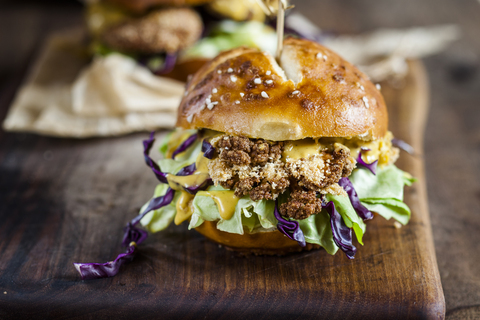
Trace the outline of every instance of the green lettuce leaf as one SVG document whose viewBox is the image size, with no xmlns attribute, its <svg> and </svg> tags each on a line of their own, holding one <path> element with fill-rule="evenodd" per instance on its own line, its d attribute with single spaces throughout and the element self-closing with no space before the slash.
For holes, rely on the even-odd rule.
<svg viewBox="0 0 480 320">
<path fill-rule="evenodd" d="M 190 164 L 195 162 L 198 156 L 201 151 L 202 145 L 202 141 L 198 138 L 186 151 L 179 154 L 175 157 L 175 160 L 181 162 L 185 162 L 189 164 Z"/>
<path fill-rule="evenodd" d="M 367 199 L 360 202 L 372 212 L 376 212 L 383 217 L 388 220 L 393 218 L 404 225 L 408 223 L 411 213 L 409 207 L 403 202 L 399 200 L 395 199 Z"/>
<path fill-rule="evenodd" d="M 158 160 L 157 163 L 163 172 L 175 174 L 182 168 L 191 164 L 195 162 L 201 150 L 202 143 L 198 139 L 191 147 L 184 152 L 180 154 L 174 159 L 166 158 Z"/>
<path fill-rule="evenodd" d="M 246 227 L 250 233 L 259 228 L 270 229 L 276 227 L 277 221 L 273 214 L 274 208 L 274 201 L 260 200 L 262 201 L 253 201 L 247 196 L 242 197 L 238 202 L 235 208 L 235 211 L 231 219 L 227 220 L 222 219 L 215 202 L 211 197 L 202 195 L 198 192 L 193 201 L 193 206 L 194 210 L 190 222 L 189 229 L 195 228 L 199 226 L 205 221 L 217 221 L 217 229 L 231 233 L 244 234 L 244 227 Z M 221 190 L 227 190 L 217 186 L 208 187 L 208 191 Z"/>
<path fill-rule="evenodd" d="M 388 220 L 392 218 L 405 225 L 409 221 L 411 213 L 407 205 L 403 202 L 404 190 L 405 185 L 410 185 L 416 180 L 409 174 L 399 169 L 393 165 L 382 168 L 378 168 L 376 176 L 366 170 L 356 169 L 349 178 L 356 190 L 362 204 L 370 210 L 376 212 Z"/>
<path fill-rule="evenodd" d="M 161 231 L 167 228 L 173 221 L 175 217 L 176 213 L 176 204 L 181 193 L 176 191 L 174 197 L 170 204 L 159 209 L 151 211 L 144 216 L 140 221 L 141 225 L 145 227 L 149 231 L 153 233 Z M 166 184 L 160 184 L 156 187 L 153 198 L 165 195 L 167 191 L 169 186 Z M 142 212 L 147 208 L 148 202 L 141 208 L 140 212 Z"/>
<path fill-rule="evenodd" d="M 364 234 L 366 230 L 366 226 L 362 219 L 358 215 L 352 205 L 348 197 L 347 196 L 326 194 L 326 198 L 327 202 L 333 201 L 337 210 L 342 217 L 345 223 L 349 228 L 353 228 L 354 232 L 359 243 L 363 245 L 362 239 Z"/>
<path fill-rule="evenodd" d="M 157 163 L 161 169 L 162 172 L 170 173 L 175 174 L 181 169 L 184 167 L 189 165 L 194 162 L 196 162 L 189 159 L 185 161 L 180 161 L 172 159 L 162 159 L 157 161 Z"/>
<path fill-rule="evenodd" d="M 167 149 L 168 151 L 168 143 L 170 140 L 172 136 L 174 131 L 170 131 L 162 140 L 160 143 L 159 150 L 163 157 L 166 157 Z"/>
<path fill-rule="evenodd" d="M 405 182 L 405 173 L 393 165 L 391 165 L 386 167 L 377 169 L 376 175 L 373 175 L 370 171 L 362 169 L 355 169 L 349 177 L 349 179 L 352 183 L 360 199 L 371 198 L 390 198 L 403 200 L 403 194 Z"/>
<path fill-rule="evenodd" d="M 306 242 L 319 245 L 323 247 L 329 254 L 334 255 L 339 248 L 335 243 L 333 239 L 333 236 L 330 224 L 330 217 L 328 213 L 323 209 L 319 214 L 312 215 L 306 219 L 302 220 L 297 220 L 301 229 L 304 234 Z"/>
<path fill-rule="evenodd" d="M 219 22 L 209 35 L 199 41 L 193 46 L 188 49 L 183 53 L 182 58 L 185 57 L 191 58 L 195 57 L 212 58 L 216 56 L 222 51 L 229 50 L 241 46 L 246 46 L 260 49 L 262 51 L 267 51 L 274 54 L 276 49 L 276 32 L 270 27 L 257 21 L 241 22 L 237 22 L 230 20 L 224 20 Z"/>
<path fill-rule="evenodd" d="M 262 201 L 255 201 L 251 200 L 249 196 L 244 196 L 238 201 L 237 207 L 242 209 L 243 216 L 247 218 L 251 217 L 255 218 L 255 227 L 261 226 L 262 228 L 267 229 L 275 228 L 278 221 L 277 220 L 274 215 L 274 209 L 275 205 L 274 201 L 260 200 Z M 248 225 L 250 233 L 254 228 Z"/>
<path fill-rule="evenodd" d="M 392 165 L 377 169 L 377 176 L 366 170 L 356 169 L 349 178 L 353 185 L 363 205 L 387 219 L 393 218 L 403 224 L 407 223 L 410 217 L 410 210 L 403 201 L 403 190 L 405 185 L 410 185 L 415 180 L 408 174 Z M 200 193 L 193 199 L 193 211 L 188 229 L 199 227 L 204 221 L 217 221 L 217 229 L 231 233 L 244 234 L 245 230 L 252 232 L 261 229 L 266 230 L 275 228 L 278 222 L 274 215 L 274 201 L 253 201 L 246 195 L 239 200 L 232 218 L 228 220 L 222 220 L 215 201 L 210 197 Z M 330 215 L 323 209 L 319 214 L 315 214 L 304 220 L 297 220 L 307 242 L 320 245 L 330 254 L 335 254 L 339 249 L 334 241 L 330 224 Z M 333 201 L 337 210 L 348 227 L 352 228 L 359 243 L 363 245 L 363 236 L 366 230 L 366 225 L 353 208 L 348 197 L 331 195 L 326 195 L 326 201 Z M 163 230 L 174 220 L 176 213 L 176 204 L 181 193 L 177 191 L 171 204 L 149 213 L 140 221 L 150 232 L 157 232 Z M 161 159 L 158 163 L 163 172 L 176 173 L 182 168 L 194 162 L 201 151 L 201 142 L 197 141 L 194 145 L 175 159 Z M 154 198 L 166 194 L 169 185 L 159 184 L 155 190 Z M 288 191 L 279 196 L 279 203 L 285 202 L 289 195 Z M 163 142 L 160 148 L 165 153 L 170 135 Z M 219 186 L 211 186 L 207 190 L 227 190 Z"/>
</svg>

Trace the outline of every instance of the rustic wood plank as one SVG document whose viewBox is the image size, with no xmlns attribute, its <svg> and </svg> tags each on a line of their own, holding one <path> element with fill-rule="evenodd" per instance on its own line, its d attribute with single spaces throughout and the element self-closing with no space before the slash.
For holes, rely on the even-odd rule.
<svg viewBox="0 0 480 320">
<path fill-rule="evenodd" d="M 432 107 L 427 128 L 424 155 L 432 222 L 438 259 L 447 306 L 447 317 L 462 318 L 459 314 L 470 306 L 478 305 L 480 294 L 480 274 L 477 267 L 480 262 L 480 246 L 476 245 L 480 240 L 478 213 L 479 197 L 478 171 L 480 155 L 478 122 L 480 109 L 477 104 L 480 98 L 479 57 L 480 40 L 478 36 L 480 7 L 476 1 L 424 0 L 386 1 L 362 0 L 357 1 L 341 0 L 296 0 L 297 7 L 318 25 L 333 31 L 355 33 L 372 30 L 381 26 L 402 28 L 412 26 L 446 23 L 456 23 L 462 27 L 463 38 L 447 52 L 425 60 L 431 81 Z M 81 21 L 80 7 L 75 13 L 72 9 L 65 10 L 66 2 L 50 0 L 41 3 L 32 1 L 7 1 L 0 3 L 0 41 L 2 49 L 0 55 L 0 85 L 12 83 L 12 76 L 18 78 L 18 71 L 27 63 L 26 54 L 32 48 L 31 39 L 40 39 L 51 30 L 74 25 Z M 28 174 L 21 174 L 29 151 L 34 149 L 41 166 L 44 151 L 58 149 L 58 140 L 19 134 L 6 134 L 0 130 L 0 225 L 2 241 L 19 242 L 19 238 L 9 239 L 20 227 L 2 228 L 6 217 L 16 214 L 16 222 L 32 219 L 20 216 L 19 212 L 25 215 L 32 214 L 19 204 L 12 211 L 4 212 L 5 208 L 12 208 L 12 203 L 20 200 L 32 207 L 35 201 L 34 197 L 46 194 L 52 188 L 63 186 L 57 182 L 52 187 L 51 177 L 39 173 L 34 180 L 42 178 L 45 191 L 23 196 L 27 183 Z M 3 90 L 0 105 L 0 120 L 11 100 L 11 94 Z M 98 258 L 112 257 L 119 252 L 117 240 L 111 240 L 112 250 L 98 253 Z M 78 148 L 86 146 L 72 141 L 64 142 L 65 149 L 69 144 Z M 37 289 L 50 285 L 45 276 L 38 285 Z M 30 231 L 43 226 L 28 222 Z M 73 240 L 69 247 L 65 245 L 61 250 L 76 248 Z M 59 206 L 55 214 L 63 214 L 64 208 Z M 57 166 L 63 165 L 62 161 L 50 160 Z M 25 283 L 16 281 L 16 289 Z M 81 227 L 70 225 L 71 231 Z M 59 307 L 58 314 L 67 307 Z M 44 7 L 45 2 L 55 5 Z M 25 309 L 35 310 L 25 304 Z M 45 290 L 43 294 L 54 294 Z M 0 286 L 0 295 L 4 287 Z M 38 190 L 36 185 L 31 190 Z M 52 195 L 52 200 L 59 197 Z"/>
<path fill-rule="evenodd" d="M 350 261 L 340 253 L 333 257 L 322 250 L 282 257 L 240 257 L 206 240 L 199 234 L 186 230 L 186 225 L 171 227 L 164 232 L 151 236 L 141 248 L 135 260 L 116 277 L 95 281 L 81 281 L 70 263 L 80 261 L 104 261 L 117 255 L 121 250 L 122 227 L 151 195 L 156 180 L 142 162 L 141 133 L 120 138 L 79 140 L 49 138 L 7 133 L 1 138 L 7 144 L 1 159 L 1 202 L 0 248 L 0 289 L 0 317 L 37 316 L 56 318 L 151 317 L 196 319 L 201 318 L 315 318 L 322 317 L 334 319 L 443 318 L 444 301 L 436 264 L 428 214 L 422 158 L 403 155 L 399 165 L 420 179 L 412 188 L 407 189 L 406 200 L 413 212 L 410 225 L 396 230 L 391 222 L 379 218 L 368 224 L 364 247 L 360 247 L 355 260 Z M 395 134 L 421 150 L 427 103 L 425 75 L 420 63 L 413 63 L 411 75 L 400 90 L 389 89 L 385 83 L 383 90 L 389 102 L 392 128 Z"/>
</svg>

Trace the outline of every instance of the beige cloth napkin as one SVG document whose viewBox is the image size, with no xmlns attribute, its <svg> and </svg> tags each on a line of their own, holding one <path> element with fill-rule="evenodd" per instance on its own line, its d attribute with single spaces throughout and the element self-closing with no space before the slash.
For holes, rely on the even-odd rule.
<svg viewBox="0 0 480 320">
<path fill-rule="evenodd" d="M 96 58 L 90 66 L 82 48 L 82 41 L 84 34 L 81 30 L 72 30 L 50 36 L 29 77 L 17 94 L 3 125 L 5 130 L 16 131 L 26 131 L 55 136 L 81 138 L 95 136 L 113 136 L 138 131 L 153 130 L 161 128 L 172 128 L 176 121 L 176 111 L 184 90 L 183 83 L 169 79 L 154 76 L 145 68 L 138 65 L 132 60 L 119 55 L 110 55 L 106 58 Z"/>
</svg>

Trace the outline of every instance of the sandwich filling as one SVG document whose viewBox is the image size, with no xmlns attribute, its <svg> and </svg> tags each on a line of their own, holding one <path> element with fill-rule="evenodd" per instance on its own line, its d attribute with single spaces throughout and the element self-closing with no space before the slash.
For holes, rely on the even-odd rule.
<svg viewBox="0 0 480 320">
<path fill-rule="evenodd" d="M 172 222 L 178 224 L 189 220 L 189 228 L 196 228 L 206 221 L 216 221 L 218 230 L 240 234 L 280 230 L 281 221 L 295 222 L 306 242 L 321 245 L 332 255 L 340 248 L 350 256 L 336 237 L 336 228 L 332 222 L 334 212 L 341 218 L 339 226 L 350 231 L 350 244 L 352 231 L 360 244 L 367 228 L 363 220 L 372 218 L 371 210 L 388 219 L 393 218 L 403 224 L 408 222 L 410 211 L 403 201 L 403 187 L 411 183 L 413 178 L 393 165 L 400 151 L 391 144 L 392 136 L 390 132 L 383 138 L 375 141 L 341 138 L 325 138 L 278 142 L 219 133 L 207 130 L 177 130 L 166 138 L 160 149 L 166 157 L 158 162 L 159 168 L 166 173 L 167 183 L 159 184 L 153 197 L 163 196 L 170 189 L 175 190 L 175 196 L 169 205 L 147 213 L 140 222 L 152 232 L 163 230 Z M 377 170 L 371 172 L 361 167 L 378 164 Z M 207 153 L 202 151 L 202 142 L 213 148 Z M 368 212 L 370 216 L 362 214 L 361 210 Z M 277 211 L 281 216 L 274 216 Z M 145 210 L 147 203 L 140 212 Z"/>
</svg>

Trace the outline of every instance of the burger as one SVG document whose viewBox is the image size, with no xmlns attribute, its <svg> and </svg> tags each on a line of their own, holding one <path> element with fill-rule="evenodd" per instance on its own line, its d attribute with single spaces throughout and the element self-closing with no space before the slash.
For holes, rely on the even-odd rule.
<svg viewBox="0 0 480 320">
<path fill-rule="evenodd" d="M 160 181 L 151 200 L 144 206 L 132 226 L 139 222 L 150 232 L 158 232 L 168 227 L 170 223 L 184 224 L 224 247 L 246 254 L 283 254 L 322 247 L 331 255 L 340 249 L 349 258 L 355 258 L 357 242 L 363 245 L 363 237 L 367 229 L 365 222 L 378 215 L 406 225 L 411 213 L 403 201 L 403 187 L 412 183 L 412 176 L 394 166 L 400 152 L 392 143 L 393 135 L 388 130 L 388 116 L 384 100 L 378 88 L 358 69 L 324 46 L 308 40 L 286 38 L 279 59 L 261 50 L 243 47 L 224 52 L 203 66 L 189 81 L 178 111 L 177 128 L 165 138 L 160 147 L 163 159 L 155 162 L 150 156 L 154 136 L 144 142 L 145 160 Z"/>
<path fill-rule="evenodd" d="M 87 2 L 86 11 L 86 20 L 91 40 L 90 48 L 93 54 L 107 55 L 113 52 L 129 56 L 147 67 L 154 73 L 185 81 L 188 75 L 198 70 L 203 64 L 222 50 L 230 49 L 242 45 L 265 49 L 262 41 L 251 41 L 257 36 L 269 38 L 266 43 L 275 43 L 275 31 L 263 24 L 265 17 L 261 8 L 254 0 L 229 1 L 223 0 L 97 0 Z"/>
</svg>

